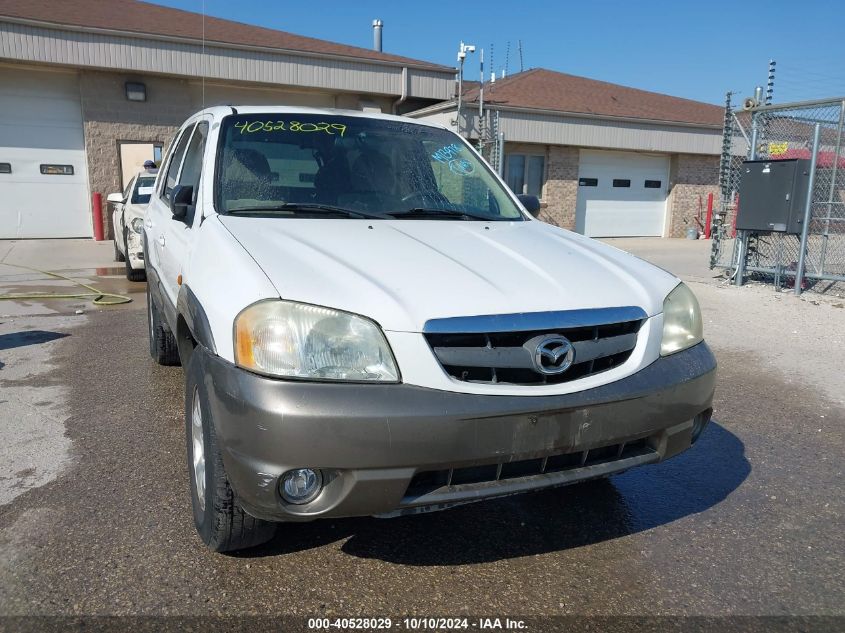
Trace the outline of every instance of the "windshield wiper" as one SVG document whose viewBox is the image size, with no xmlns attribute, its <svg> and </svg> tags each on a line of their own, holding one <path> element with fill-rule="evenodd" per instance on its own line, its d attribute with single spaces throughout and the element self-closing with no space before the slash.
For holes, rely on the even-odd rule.
<svg viewBox="0 0 845 633">
<path fill-rule="evenodd" d="M 277 212 L 279 211 L 295 213 L 302 212 L 316 214 L 375 219 L 385 219 L 384 215 L 379 215 L 327 204 L 313 203 L 298 203 L 289 202 L 272 205 L 241 207 L 234 208 L 227 211 L 228 214 L 247 213 Z"/>
<path fill-rule="evenodd" d="M 420 207 L 410 209 L 400 212 L 389 213 L 390 217 L 399 218 L 444 217 L 451 219 L 479 220 L 486 221 L 496 221 L 492 218 L 450 209 L 444 209 L 424 208 Z"/>
</svg>

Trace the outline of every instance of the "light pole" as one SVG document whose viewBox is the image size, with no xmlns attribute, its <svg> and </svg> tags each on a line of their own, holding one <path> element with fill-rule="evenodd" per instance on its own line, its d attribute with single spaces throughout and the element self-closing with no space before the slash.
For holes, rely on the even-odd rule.
<svg viewBox="0 0 845 633">
<path fill-rule="evenodd" d="M 477 48 L 473 45 L 468 45 L 461 41 L 459 45 L 459 50 L 457 55 L 457 59 L 459 63 L 458 80 L 458 94 L 456 120 L 455 122 L 457 135 L 461 135 L 461 123 L 462 101 L 462 84 L 464 63 L 467 55 L 467 53 L 474 53 Z"/>
</svg>

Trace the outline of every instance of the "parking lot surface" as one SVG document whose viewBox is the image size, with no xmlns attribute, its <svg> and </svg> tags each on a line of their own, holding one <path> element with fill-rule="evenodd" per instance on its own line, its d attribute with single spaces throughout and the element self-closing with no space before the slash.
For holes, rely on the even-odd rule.
<svg viewBox="0 0 845 633">
<path fill-rule="evenodd" d="M 845 433 L 841 354 L 845 346 L 845 308 L 835 300 L 816 302 L 758 287 L 736 288 L 721 285 L 706 268 L 706 246 L 674 239 L 613 242 L 684 276 L 698 296 L 705 315 L 705 334 L 720 361 L 714 421 L 692 449 L 677 458 L 597 482 L 466 506 L 444 512 L 392 519 L 366 518 L 283 525 L 271 544 L 230 557 L 207 552 L 193 531 L 188 489 L 183 418 L 182 369 L 154 366 L 147 351 L 143 287 L 91 268 L 77 273 L 136 299 L 126 306 L 97 309 L 72 301 L 0 303 L 0 541 L 0 613 L 11 615 L 380 615 L 539 615 L 562 614 L 609 615 L 845 615 L 845 497 L 842 493 Z M 0 293 L 45 283 L 0 268 Z"/>
</svg>

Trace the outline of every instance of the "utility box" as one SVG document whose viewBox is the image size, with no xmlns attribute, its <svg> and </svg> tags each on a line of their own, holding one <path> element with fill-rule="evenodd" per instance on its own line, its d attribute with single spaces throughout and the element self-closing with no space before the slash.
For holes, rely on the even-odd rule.
<svg viewBox="0 0 845 633">
<path fill-rule="evenodd" d="M 807 159 L 743 161 L 741 182 L 739 193 L 739 206 L 735 228 L 760 232 L 782 232 L 790 234 L 801 234 L 805 206 L 807 200 L 811 161 Z"/>
</svg>

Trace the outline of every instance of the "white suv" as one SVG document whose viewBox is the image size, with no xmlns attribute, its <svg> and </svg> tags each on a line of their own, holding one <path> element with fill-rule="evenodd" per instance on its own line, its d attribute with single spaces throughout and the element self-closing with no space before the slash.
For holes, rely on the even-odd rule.
<svg viewBox="0 0 845 633">
<path fill-rule="evenodd" d="M 406 514 L 601 477 L 670 457 L 690 447 L 710 419 L 716 364 L 702 337 L 702 322 L 695 296 L 676 277 L 624 252 L 533 219 L 538 199 L 513 194 L 468 143 L 444 128 L 398 117 L 357 112 L 283 107 L 214 107 L 193 115 L 178 132 L 156 183 L 143 228 L 147 256 L 150 350 L 157 362 L 184 366 L 187 449 L 195 524 L 206 545 L 218 551 L 249 547 L 272 537 L 276 522 L 347 516 Z"/>
</svg>

